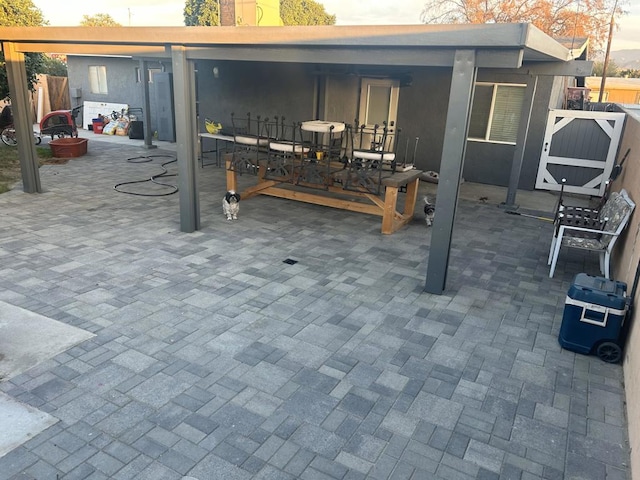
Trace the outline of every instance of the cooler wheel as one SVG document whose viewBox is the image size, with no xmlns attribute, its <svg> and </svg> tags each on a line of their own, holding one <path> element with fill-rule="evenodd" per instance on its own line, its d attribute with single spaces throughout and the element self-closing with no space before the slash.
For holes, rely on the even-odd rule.
<svg viewBox="0 0 640 480">
<path fill-rule="evenodd" d="M 617 363 L 621 360 L 622 354 L 621 348 L 618 344 L 611 342 L 602 342 L 597 348 L 596 355 L 602 360 L 608 363 Z"/>
</svg>

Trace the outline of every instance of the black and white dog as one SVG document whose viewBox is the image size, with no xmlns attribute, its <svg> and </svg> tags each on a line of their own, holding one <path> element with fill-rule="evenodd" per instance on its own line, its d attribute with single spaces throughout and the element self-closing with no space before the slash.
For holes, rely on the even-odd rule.
<svg viewBox="0 0 640 480">
<path fill-rule="evenodd" d="M 427 196 L 425 196 L 424 199 L 424 204 L 425 202 L 424 209 L 425 221 L 427 225 L 428 226 L 432 226 L 435 213 L 435 205 L 430 203 L 430 202 Z"/>
<path fill-rule="evenodd" d="M 239 212 L 240 195 L 234 191 L 231 190 L 226 192 L 222 202 L 223 212 L 226 216 L 228 220 L 236 220 Z"/>
</svg>

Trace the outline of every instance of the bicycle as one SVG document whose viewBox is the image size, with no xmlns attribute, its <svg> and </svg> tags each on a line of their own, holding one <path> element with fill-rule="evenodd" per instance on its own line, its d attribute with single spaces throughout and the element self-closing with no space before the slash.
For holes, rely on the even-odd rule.
<svg viewBox="0 0 640 480">
<path fill-rule="evenodd" d="M 11 147 L 17 146 L 17 141 L 15 129 L 13 125 L 9 125 L 3 129 L 0 135 L 2 142 L 8 146 L 13 146 Z M 33 131 L 35 145 L 39 145 L 42 140 L 41 136 L 37 133 Z"/>
<path fill-rule="evenodd" d="M 17 146 L 17 139 L 15 133 L 15 128 L 13 122 L 13 117 L 10 105 L 6 105 L 0 114 L 0 131 L 1 129 L 0 137 L 3 143 L 4 143 L 8 146 Z M 38 133 L 34 132 L 34 142 L 37 146 L 41 143 L 42 139 Z"/>
<path fill-rule="evenodd" d="M 119 112 L 118 112 L 114 110 L 110 115 L 111 119 L 114 121 L 128 121 L 129 119 L 128 109 L 123 109 Z"/>
</svg>

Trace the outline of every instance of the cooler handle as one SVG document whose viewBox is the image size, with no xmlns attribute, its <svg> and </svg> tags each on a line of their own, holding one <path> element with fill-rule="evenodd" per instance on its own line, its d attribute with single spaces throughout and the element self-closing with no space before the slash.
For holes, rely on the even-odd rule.
<svg viewBox="0 0 640 480">
<path fill-rule="evenodd" d="M 609 309 L 603 306 L 595 304 L 588 304 L 590 305 L 583 306 L 580 321 L 586 323 L 596 325 L 602 327 L 606 327 L 607 322 L 609 314 Z"/>
</svg>

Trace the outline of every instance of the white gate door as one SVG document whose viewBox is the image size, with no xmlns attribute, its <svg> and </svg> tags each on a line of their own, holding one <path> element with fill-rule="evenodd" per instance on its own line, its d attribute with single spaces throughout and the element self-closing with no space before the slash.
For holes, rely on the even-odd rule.
<svg viewBox="0 0 640 480">
<path fill-rule="evenodd" d="M 550 110 L 548 117 L 543 147 L 536 183 L 536 189 L 560 190 L 562 179 L 566 179 L 565 191 L 573 193 L 597 196 L 604 195 L 605 183 L 613 169 L 625 117 L 625 113 L 572 110 Z"/>
</svg>

